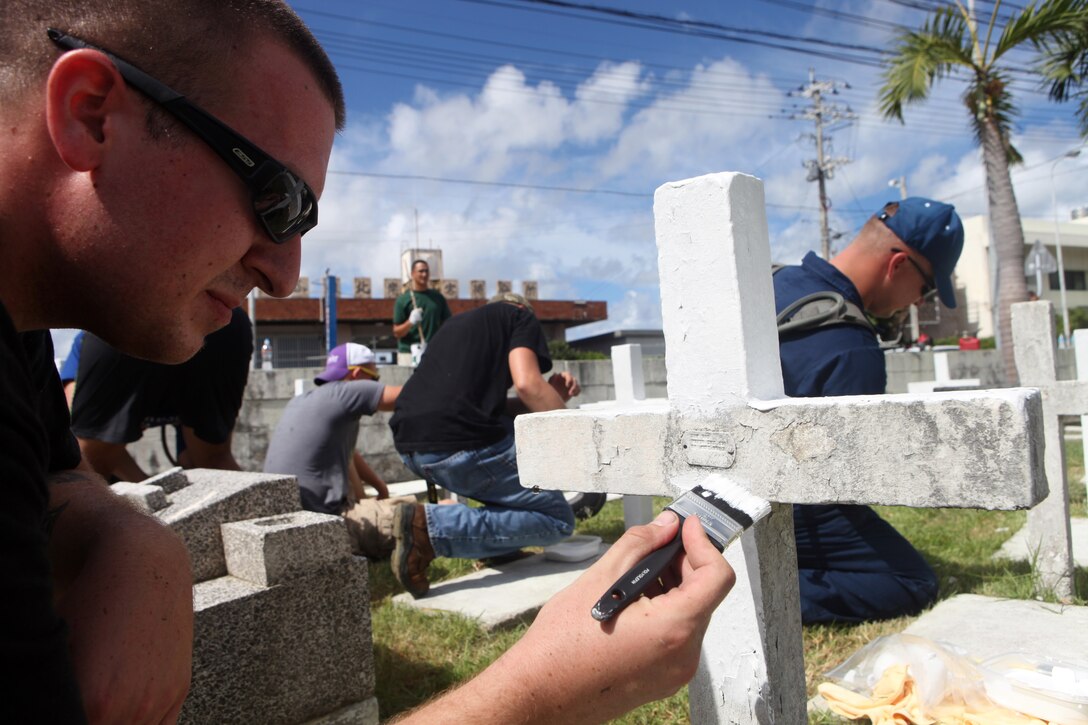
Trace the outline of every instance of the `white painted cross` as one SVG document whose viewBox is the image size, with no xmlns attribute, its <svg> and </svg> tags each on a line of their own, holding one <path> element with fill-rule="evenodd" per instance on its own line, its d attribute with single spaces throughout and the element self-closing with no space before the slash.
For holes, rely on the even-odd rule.
<svg viewBox="0 0 1088 725">
<path fill-rule="evenodd" d="M 1076 377 L 1079 381 L 1088 382 L 1088 329 L 1077 329 L 1072 333 L 1076 364 Z M 1082 445 L 1088 438 L 1088 414 L 1081 414 L 1081 433 Z M 1082 482 L 1088 488 L 1088 466 L 1085 466 Z"/>
<path fill-rule="evenodd" d="M 950 356 L 948 351 L 933 352 L 934 374 L 934 381 L 920 381 L 908 382 L 908 393 L 931 393 L 938 389 L 953 389 L 958 390 L 976 388 L 980 387 L 981 383 L 980 379 L 975 378 L 967 379 L 952 379 L 950 369 Z"/>
<path fill-rule="evenodd" d="M 610 348 L 614 390 L 614 400 L 584 404 L 579 407 L 583 410 L 606 411 L 617 406 L 625 407 L 646 399 L 641 347 L 639 344 L 614 345 Z M 639 495 L 624 495 L 622 499 L 625 528 L 648 523 L 653 519 L 653 500 L 651 496 Z"/>
<path fill-rule="evenodd" d="M 1021 385 L 1039 387 L 1042 393 L 1045 446 L 1045 469 L 1049 487 L 1049 496 L 1027 513 L 1027 540 L 1037 576 L 1035 583 L 1037 594 L 1052 592 L 1059 600 L 1070 601 L 1074 594 L 1074 564 L 1071 533 L 1068 483 L 1065 470 L 1065 457 L 1062 415 L 1080 415 L 1088 411 L 1088 383 L 1077 381 L 1057 381 L 1053 304 L 1048 301 L 1036 301 L 1012 305 L 1012 326 L 1015 360 Z"/>
<path fill-rule="evenodd" d="M 717 612 L 706 635 L 699 673 L 689 689 L 693 722 L 805 722 L 805 685 L 791 504 L 835 502 L 940 507 L 1028 508 L 1047 494 L 1042 467 L 1041 403 L 1038 391 L 1023 389 L 817 399 L 784 399 L 770 272 L 771 267 L 762 185 L 756 178 L 737 174 L 719 174 L 664 185 L 654 194 L 669 398 L 583 411 L 557 411 L 516 418 L 517 454 L 522 485 L 560 489 L 577 480 L 579 489 L 674 496 L 716 471 L 772 502 L 772 513 L 726 553 L 739 577 L 733 591 Z"/>
<path fill-rule="evenodd" d="M 645 400 L 645 389 L 641 345 L 635 344 L 614 345 L 610 349 L 615 393 L 615 403 L 623 405 Z M 648 523 L 653 517 L 652 496 L 624 495 L 623 502 L 625 528 Z"/>
</svg>

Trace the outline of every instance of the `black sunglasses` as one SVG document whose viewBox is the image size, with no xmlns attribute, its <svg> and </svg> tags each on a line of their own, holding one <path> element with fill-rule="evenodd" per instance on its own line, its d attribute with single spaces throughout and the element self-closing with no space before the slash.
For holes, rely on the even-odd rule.
<svg viewBox="0 0 1088 725">
<path fill-rule="evenodd" d="M 153 77 L 108 51 L 50 27 L 47 35 L 58 46 L 66 50 L 89 49 L 101 52 L 112 61 L 126 82 L 158 104 L 184 124 L 222 158 L 243 181 L 251 192 L 253 208 L 263 227 L 275 243 L 280 244 L 315 227 L 318 217 L 317 200 L 311 188 L 292 171 L 221 121 Z"/>
<path fill-rule="evenodd" d="M 908 254 L 902 250 L 893 248 L 891 251 L 894 253 L 904 253 L 907 259 L 917 271 L 923 280 L 924 286 L 921 293 L 921 297 L 925 298 L 930 296 L 936 289 L 935 280 L 925 272 L 923 268 Z"/>
</svg>

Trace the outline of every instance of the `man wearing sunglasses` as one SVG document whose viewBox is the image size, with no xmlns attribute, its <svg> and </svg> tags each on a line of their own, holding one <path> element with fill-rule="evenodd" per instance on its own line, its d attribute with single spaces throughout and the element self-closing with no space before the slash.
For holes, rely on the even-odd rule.
<svg viewBox="0 0 1088 725">
<path fill-rule="evenodd" d="M 876 318 L 888 316 L 936 292 L 947 307 L 956 307 L 952 275 L 963 246 L 963 226 L 953 206 L 924 198 L 915 197 L 887 204 L 867 221 L 853 242 L 828 262 L 810 252 L 799 266 L 782 268 L 774 277 L 777 312 L 811 293 L 834 292 Z M 802 615 L 804 622 L 853 622 L 884 619 L 917 612 L 934 601 L 937 593 L 937 577 L 919 553 L 869 507 L 846 505 L 796 505 L 794 509 Z M 786 394 L 808 397 L 885 393 L 886 383 L 885 359 L 874 331 L 855 324 L 837 324 L 781 333 L 780 352 Z"/>
<path fill-rule="evenodd" d="M 116 498 L 82 463 L 70 431 L 47 329 L 63 327 L 89 330 L 127 354 L 159 362 L 182 362 L 196 353 L 206 335 L 230 322 L 232 311 L 254 286 L 276 297 L 289 295 L 298 278 L 301 235 L 314 226 L 335 130 L 343 125 L 344 100 L 332 63 L 300 19 L 280 0 L 5 0 L 0 28 L 0 129 L 0 413 L 0 692 L 5 719 L 14 722 L 168 722 L 177 718 L 190 683 L 192 642 L 192 584 L 187 552 L 179 538 Z M 733 584 L 733 572 L 694 521 L 683 528 L 685 548 L 668 591 L 633 605 L 607 631 L 587 614 L 600 591 L 639 559 L 674 538 L 680 522 L 665 513 L 655 523 L 630 530 L 575 584 L 555 596 L 523 639 L 480 677 L 435 701 L 416 721 L 432 722 L 436 712 L 454 721 L 525 721 L 534 717 L 602 720 L 674 691 L 692 677 L 710 615 Z"/>
<path fill-rule="evenodd" d="M 7 0 L 0 25 L 0 114 L 5 141 L 0 147 L 0 485 L 0 601 L 0 683 L 5 719 L 15 722 L 157 722 L 176 718 L 190 683 L 192 639 L 192 583 L 186 548 L 168 529 L 124 504 L 82 463 L 69 430 L 47 328 L 85 328 L 130 355 L 172 364 L 191 358 L 208 334 L 224 325 L 252 287 L 283 297 L 294 287 L 299 269 L 300 235 L 313 226 L 335 130 L 342 123 L 344 104 L 336 73 L 315 39 L 286 4 L 275 0 Z"/>
</svg>

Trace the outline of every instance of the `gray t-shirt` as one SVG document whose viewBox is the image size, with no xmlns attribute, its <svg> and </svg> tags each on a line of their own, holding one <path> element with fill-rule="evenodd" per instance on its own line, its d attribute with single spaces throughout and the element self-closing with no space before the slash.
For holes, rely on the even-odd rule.
<svg viewBox="0 0 1088 725">
<path fill-rule="evenodd" d="M 337 515 L 348 499 L 349 484 L 347 466 L 351 464 L 361 416 L 373 414 L 377 410 L 385 385 L 367 380 L 328 382 L 289 401 L 270 441 L 264 466 L 264 472 L 289 474 L 297 476 L 302 505 L 306 510 Z"/>
</svg>

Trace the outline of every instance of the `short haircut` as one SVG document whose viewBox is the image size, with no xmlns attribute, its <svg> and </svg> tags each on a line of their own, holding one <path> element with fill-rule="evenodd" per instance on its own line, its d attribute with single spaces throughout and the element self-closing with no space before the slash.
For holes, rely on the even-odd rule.
<svg viewBox="0 0 1088 725">
<path fill-rule="evenodd" d="M 863 245 L 873 250 L 882 252 L 891 246 L 901 243 L 897 236 L 890 230 L 881 218 L 881 212 L 889 217 L 893 217 L 897 213 L 899 206 L 898 202 L 893 201 L 885 204 L 879 212 L 870 217 L 864 224 L 858 238 Z"/>
<path fill-rule="evenodd" d="M 498 292 L 489 299 L 488 304 L 499 303 L 505 303 L 523 307 L 535 315 L 535 311 L 530 301 L 522 295 L 512 292 Z"/>
<path fill-rule="evenodd" d="M 425 266 L 429 269 L 429 264 L 426 260 L 422 259 L 415 259 L 410 266 L 410 270 L 414 272 L 417 265 L 421 264 Z"/>
<path fill-rule="evenodd" d="M 334 110 L 337 129 L 344 126 L 345 104 L 341 84 L 330 59 L 298 15 L 282 0 L 3 0 L 0 24 L 0 93 L 8 100 L 41 85 L 60 52 L 47 36 L 46 29 L 52 27 L 79 37 L 120 56 L 201 105 L 210 96 L 229 93 L 233 66 L 242 62 L 253 41 L 261 37 L 277 39 L 297 55 L 313 73 Z"/>
</svg>

